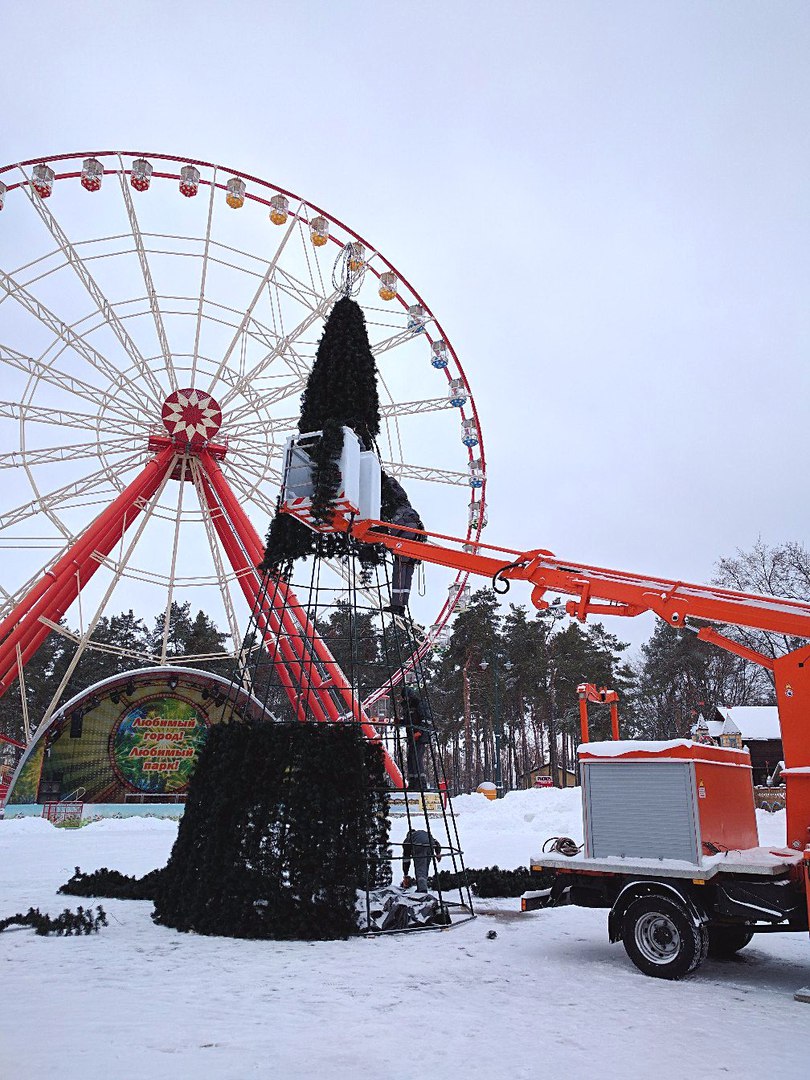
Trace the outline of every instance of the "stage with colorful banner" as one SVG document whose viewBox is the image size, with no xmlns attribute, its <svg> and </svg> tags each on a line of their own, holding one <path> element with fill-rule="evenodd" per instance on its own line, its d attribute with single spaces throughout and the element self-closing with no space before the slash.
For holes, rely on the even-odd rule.
<svg viewBox="0 0 810 1080">
<path fill-rule="evenodd" d="M 8 816 L 14 816 L 14 807 L 41 805 L 73 798 L 84 803 L 107 804 L 182 803 L 210 727 L 234 715 L 263 715 L 262 706 L 242 689 L 214 674 L 193 669 L 163 667 L 133 671 L 99 682 L 67 702 L 38 734 L 21 759 L 10 788 L 6 804 Z"/>
</svg>

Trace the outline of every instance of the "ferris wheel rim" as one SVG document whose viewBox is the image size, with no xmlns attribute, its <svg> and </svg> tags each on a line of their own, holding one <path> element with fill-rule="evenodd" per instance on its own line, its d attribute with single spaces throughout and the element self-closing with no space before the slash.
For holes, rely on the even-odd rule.
<svg viewBox="0 0 810 1080">
<path fill-rule="evenodd" d="M 213 178 L 200 178 L 200 185 L 211 187 L 211 204 L 215 190 L 226 190 L 226 183 L 217 180 L 217 175 L 226 174 L 256 185 L 268 193 L 281 194 L 299 204 L 296 210 L 290 209 L 290 216 L 306 225 L 310 219 L 301 211 L 313 211 L 335 225 L 347 236 L 365 245 L 369 252 L 369 264 L 376 258 L 384 269 L 372 264 L 368 267 L 377 278 L 387 269 L 392 270 L 412 299 L 422 306 L 434 330 L 423 328 L 426 341 L 443 340 L 467 392 L 467 408 L 474 421 L 478 436 L 477 456 L 480 460 L 485 477 L 479 491 L 481 511 L 477 527 L 469 523 L 466 536 L 468 542 L 479 542 L 483 525 L 481 520 L 486 502 L 486 461 L 484 440 L 475 399 L 464 368 L 452 343 L 430 307 L 408 279 L 372 244 L 361 234 L 324 208 L 290 190 L 250 173 L 203 159 L 150 151 L 100 150 L 40 156 L 0 167 L 0 178 L 13 171 L 41 164 L 51 165 L 93 157 L 102 161 L 104 175 L 117 175 L 121 180 L 132 171 L 124 165 L 124 158 L 144 158 L 172 169 L 167 172 L 152 172 L 155 179 L 180 180 L 180 166 L 187 165 L 213 170 Z M 459 587 L 454 597 L 446 599 L 437 616 L 434 627 L 442 627 L 455 609 L 468 575 L 460 572 L 455 579 Z M 270 206 L 269 199 L 247 189 L 244 199 Z M 81 171 L 55 173 L 54 182 L 80 177 Z M 23 173 L 23 179 L 6 185 L 9 192 L 30 183 Z M 400 446 L 399 417 L 395 412 L 393 420 Z M 96 427 L 95 444 L 101 457 L 100 431 Z M 330 232 L 329 241 L 339 245 L 345 242 Z M 401 306 L 407 308 L 405 296 L 396 293 Z M 451 381 L 450 368 L 444 368 L 446 380 Z M 472 448 L 468 447 L 468 460 L 473 461 Z M 107 466 L 107 475 L 111 478 L 115 470 Z M 36 386 L 37 379 L 33 374 L 30 379 Z M 20 414 L 20 426 L 24 425 L 24 416 Z M 49 362 L 56 363 L 58 354 Z"/>
<path fill-rule="evenodd" d="M 317 204 L 290 190 L 271 183 L 255 175 L 224 165 L 202 159 L 138 150 L 109 150 L 105 151 L 85 151 L 32 158 L 0 167 L 0 177 L 11 170 L 24 168 L 41 163 L 50 163 L 88 158 L 143 158 L 207 168 L 235 176 L 292 199 L 322 215 L 366 246 L 392 270 L 413 296 L 426 310 L 448 346 L 470 396 L 470 407 L 480 432 L 479 418 L 472 391 L 463 366 L 449 337 L 430 307 L 408 279 L 367 239 L 336 216 Z M 268 201 L 246 190 L 245 199 L 269 205 Z M 55 176 L 55 180 L 78 178 L 82 173 L 76 171 Z M 159 178 L 180 180 L 180 173 L 155 174 Z M 226 190 L 226 184 L 214 183 L 201 179 L 200 184 L 215 186 L 220 190 Z M 8 186 L 8 191 L 14 190 L 28 181 L 22 180 Z M 104 169 L 105 175 L 120 174 L 120 169 Z M 481 440 L 481 460 L 486 465 L 484 444 Z M 398 296 L 399 302 L 406 306 L 403 298 Z M 330 236 L 330 241 L 338 243 L 336 239 Z"/>
</svg>

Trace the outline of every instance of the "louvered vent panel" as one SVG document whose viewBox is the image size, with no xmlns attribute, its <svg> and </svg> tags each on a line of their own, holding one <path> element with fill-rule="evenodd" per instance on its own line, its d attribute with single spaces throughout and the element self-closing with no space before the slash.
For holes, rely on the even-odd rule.
<svg viewBox="0 0 810 1080">
<path fill-rule="evenodd" d="M 593 857 L 621 856 L 647 858 L 668 858 L 697 862 L 699 849 L 691 781 L 691 764 L 670 762 L 601 762 L 584 766 L 584 782 L 587 811 L 587 854 Z"/>
</svg>

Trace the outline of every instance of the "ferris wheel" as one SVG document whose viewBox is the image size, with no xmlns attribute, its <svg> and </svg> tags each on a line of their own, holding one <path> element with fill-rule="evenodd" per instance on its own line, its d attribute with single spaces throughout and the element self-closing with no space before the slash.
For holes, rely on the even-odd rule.
<svg viewBox="0 0 810 1080">
<path fill-rule="evenodd" d="M 430 307 L 396 268 L 364 238 L 318 206 L 263 179 L 210 162 L 138 152 L 96 152 L 39 158 L 0 168 L 0 358 L 4 385 L 0 394 L 1 468 L 6 470 L 0 496 L 0 537 L 5 567 L 0 587 L 0 693 L 5 692 L 43 638 L 66 614 L 81 648 L 92 644 L 93 627 L 112 603 L 166 613 L 161 655 L 131 656 L 132 661 L 166 662 L 170 602 L 191 599 L 227 629 L 230 653 L 237 652 L 250 598 L 229 530 L 238 516 L 253 548 L 275 510 L 284 441 L 297 427 L 298 406 L 326 317 L 341 293 L 333 269 L 348 258 L 378 367 L 382 421 L 379 445 L 385 470 L 404 483 L 431 529 L 477 541 L 486 522 L 486 469 L 482 434 L 471 388 L 455 350 Z M 438 609 L 419 613 L 429 627 L 422 641 L 427 648 L 469 591 L 464 574 L 447 581 Z M 23 616 L 37 624 L 23 635 L 18 625 Z"/>
</svg>

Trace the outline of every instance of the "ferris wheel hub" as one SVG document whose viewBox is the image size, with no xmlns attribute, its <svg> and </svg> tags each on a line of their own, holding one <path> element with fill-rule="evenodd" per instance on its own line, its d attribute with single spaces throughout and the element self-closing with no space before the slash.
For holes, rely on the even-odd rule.
<svg viewBox="0 0 810 1080">
<path fill-rule="evenodd" d="M 165 399 L 161 414 L 162 422 L 171 437 L 191 446 L 200 446 L 214 437 L 220 429 L 222 422 L 222 414 L 220 406 L 210 394 L 193 388 L 177 389 Z"/>
</svg>

